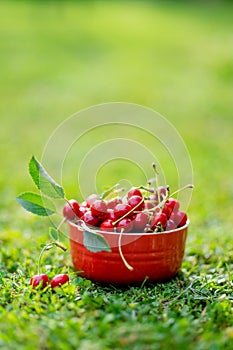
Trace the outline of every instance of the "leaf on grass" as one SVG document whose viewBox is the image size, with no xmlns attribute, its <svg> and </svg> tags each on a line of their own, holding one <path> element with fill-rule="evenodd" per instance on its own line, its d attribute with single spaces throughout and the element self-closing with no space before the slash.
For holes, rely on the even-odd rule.
<svg viewBox="0 0 233 350">
<path fill-rule="evenodd" d="M 43 193 L 52 198 L 64 198 L 65 194 L 63 188 L 53 180 L 40 163 L 33 155 L 29 163 L 29 172 L 35 184 Z"/>
<path fill-rule="evenodd" d="M 97 233 L 91 232 L 87 230 L 86 230 L 83 232 L 84 236 L 84 245 L 89 251 L 94 252 L 106 251 L 111 252 L 111 248 L 110 248 L 108 243 L 102 235 Z"/>
<path fill-rule="evenodd" d="M 16 199 L 21 206 L 28 211 L 34 214 L 41 216 L 49 216 L 55 213 L 56 209 L 54 205 L 49 199 L 32 192 L 25 192 L 21 194 L 16 198 Z"/>
<path fill-rule="evenodd" d="M 51 238 L 55 241 L 59 240 L 58 239 L 58 234 L 57 230 L 53 227 L 50 227 L 49 230 L 49 234 Z"/>
</svg>

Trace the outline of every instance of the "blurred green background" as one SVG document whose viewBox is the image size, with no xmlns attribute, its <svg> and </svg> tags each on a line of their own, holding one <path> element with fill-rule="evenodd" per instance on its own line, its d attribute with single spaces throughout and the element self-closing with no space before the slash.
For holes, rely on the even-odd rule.
<svg viewBox="0 0 233 350">
<path fill-rule="evenodd" d="M 186 143 L 193 163 L 196 188 L 194 194 L 190 213 L 201 222 L 205 220 L 213 220 L 228 221 L 232 199 L 232 134 L 233 118 L 232 114 L 233 100 L 233 41 L 232 6 L 231 2 L 119 1 L 86 1 L 82 2 L 68 1 L 0 1 L 0 56 L 1 102 L 0 106 L 1 126 L 0 130 L 1 142 L 1 157 L 0 186 L 2 200 L 1 207 L 7 206 L 18 192 L 30 188 L 31 183 L 26 173 L 28 160 L 33 153 L 40 159 L 47 140 L 56 127 L 68 117 L 81 109 L 95 104 L 118 101 L 138 103 L 156 110 L 168 119 L 176 128 Z M 67 191 L 71 196 L 73 187 L 67 183 Z M 72 173 L 69 181 L 76 180 Z M 103 178 L 103 185 L 108 185 L 107 180 Z M 18 205 L 12 204 L 16 211 Z"/>
<path fill-rule="evenodd" d="M 7 303 L 12 297 L 10 280 L 15 278 L 13 272 L 20 270 L 27 280 L 34 269 L 40 243 L 48 239 L 46 222 L 28 215 L 19 206 L 14 199 L 19 192 L 34 189 L 27 172 L 27 165 L 32 153 L 40 159 L 48 139 L 57 126 L 71 115 L 82 109 L 96 104 L 119 101 L 136 103 L 154 109 L 167 118 L 176 128 L 186 144 L 193 163 L 195 189 L 188 212 L 191 222 L 186 251 L 186 264 L 193 264 L 194 273 L 201 274 L 202 267 L 196 266 L 191 257 L 202 256 L 208 268 L 210 254 L 213 267 L 228 264 L 232 267 L 229 253 L 232 249 L 233 157 L 233 23 L 232 19 L 233 5 L 231 1 L 0 1 L 0 114 L 1 122 L 0 133 L 1 145 L 0 194 L 0 218 L 1 268 L 8 277 L 10 287 L 5 292 Z M 47 319 L 34 331 L 35 320 L 27 334 L 27 328 L 34 311 L 29 316 L 20 303 L 23 298 L 25 283 L 17 276 L 20 289 L 19 304 L 7 305 L 9 310 L 15 309 L 16 316 L 9 315 L 11 330 L 5 335 L 14 341 L 15 329 L 24 349 L 24 340 L 30 332 L 36 341 L 33 334 L 48 326 Z M 68 197 L 75 197 L 73 181 L 77 181 L 71 161 L 67 166 L 71 173 L 66 182 Z M 100 170 L 98 181 L 99 188 L 109 184 L 109 177 L 117 176 L 110 166 L 108 176 Z M 135 169 L 122 160 L 119 176 L 128 175 Z M 52 268 L 60 272 L 55 255 Z M 69 320 L 69 305 L 63 310 Z M 54 325 L 51 320 L 49 330 L 53 333 Z M 83 143 L 82 152 L 89 143 Z M 97 133 L 92 140 L 99 139 Z M 60 321 L 58 310 L 56 316 Z M 75 340 L 75 329 L 72 334 Z"/>
</svg>

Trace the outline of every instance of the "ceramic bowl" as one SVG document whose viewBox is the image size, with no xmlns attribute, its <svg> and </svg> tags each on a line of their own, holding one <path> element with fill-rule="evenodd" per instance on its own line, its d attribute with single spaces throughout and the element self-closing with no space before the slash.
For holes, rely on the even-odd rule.
<svg viewBox="0 0 233 350">
<path fill-rule="evenodd" d="M 83 230 L 78 226 L 71 222 L 68 223 L 69 229 L 71 254 L 74 267 L 79 273 L 82 276 L 93 281 L 106 284 L 123 285 L 140 284 L 146 279 L 151 282 L 167 281 L 174 277 L 178 272 L 182 264 L 189 221 L 184 226 L 171 231 L 156 233 L 123 233 L 121 241 L 121 249 L 126 260 L 133 268 L 132 272 L 125 266 L 119 253 L 118 245 L 119 233 L 96 231 L 102 234 L 107 241 L 112 251 L 91 252 L 84 247 L 83 242 Z"/>
</svg>

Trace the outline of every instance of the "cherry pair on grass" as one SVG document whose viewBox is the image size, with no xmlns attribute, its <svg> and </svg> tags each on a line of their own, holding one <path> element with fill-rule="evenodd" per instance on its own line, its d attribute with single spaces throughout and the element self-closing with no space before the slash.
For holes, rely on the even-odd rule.
<svg viewBox="0 0 233 350">
<path fill-rule="evenodd" d="M 45 274 L 40 274 L 33 276 L 30 280 L 30 286 L 31 284 L 33 288 L 39 288 L 44 289 L 50 283 L 51 288 L 53 289 L 62 285 L 68 282 L 69 282 L 69 278 L 67 274 L 59 274 L 54 277 L 53 278 L 49 283 L 49 277 Z"/>
</svg>

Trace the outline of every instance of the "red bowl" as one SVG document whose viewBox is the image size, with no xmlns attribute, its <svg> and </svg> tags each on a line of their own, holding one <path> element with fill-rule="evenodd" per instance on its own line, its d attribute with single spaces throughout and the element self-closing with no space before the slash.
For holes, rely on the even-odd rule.
<svg viewBox="0 0 233 350">
<path fill-rule="evenodd" d="M 127 262 L 133 267 L 132 271 L 125 266 L 119 253 L 118 245 L 119 233 L 115 233 L 99 231 L 106 239 L 112 251 L 91 252 L 84 247 L 83 242 L 83 230 L 72 222 L 69 222 L 69 227 L 71 254 L 74 267 L 80 275 L 90 280 L 107 284 L 121 285 L 128 284 L 137 284 L 141 283 L 146 279 L 151 282 L 155 282 L 168 280 L 175 276 L 180 269 L 184 255 L 185 245 L 189 223 L 189 220 L 185 226 L 171 231 L 156 233 L 123 233 L 121 241 L 121 245 L 122 251 Z"/>
</svg>

